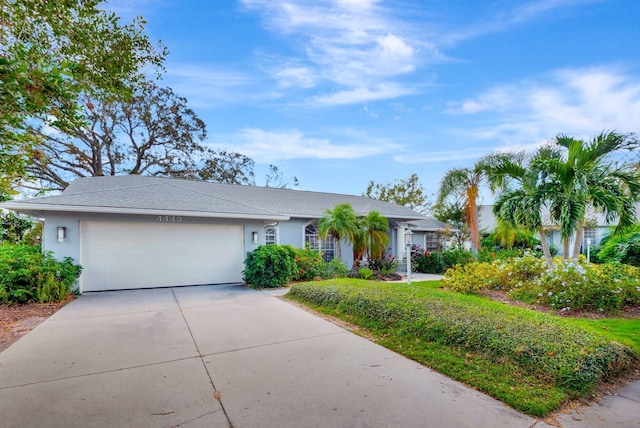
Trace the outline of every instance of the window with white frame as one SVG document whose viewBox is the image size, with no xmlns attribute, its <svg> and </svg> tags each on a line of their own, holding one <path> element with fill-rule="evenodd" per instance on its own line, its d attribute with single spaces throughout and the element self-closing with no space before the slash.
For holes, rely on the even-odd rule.
<svg viewBox="0 0 640 428">
<path fill-rule="evenodd" d="M 278 243 L 278 230 L 277 226 L 269 226 L 265 227 L 265 241 L 266 245 L 274 245 Z"/>
<path fill-rule="evenodd" d="M 597 245 L 598 243 L 598 238 L 597 234 L 598 230 L 597 228 L 584 228 L 583 231 L 583 243 L 582 241 L 583 250 L 586 251 L 587 243 L 587 239 L 590 239 L 591 245 Z"/>
<path fill-rule="evenodd" d="M 331 261 L 335 256 L 335 239 L 331 236 L 327 236 L 326 239 L 320 239 L 316 224 L 310 224 L 305 227 L 305 245 L 311 249 L 320 252 L 325 261 Z"/>
<path fill-rule="evenodd" d="M 438 236 L 438 232 L 434 231 L 429 231 L 425 232 L 425 250 L 426 250 L 430 252 L 437 251 L 439 248 Z"/>
</svg>

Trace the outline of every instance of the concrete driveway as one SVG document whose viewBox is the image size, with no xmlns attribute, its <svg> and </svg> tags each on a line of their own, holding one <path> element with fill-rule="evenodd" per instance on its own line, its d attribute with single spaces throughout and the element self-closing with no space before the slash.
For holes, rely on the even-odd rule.
<svg viewBox="0 0 640 428">
<path fill-rule="evenodd" d="M 0 355 L 0 414 L 2 427 L 421 427 L 541 427 L 547 425 L 515 411 L 485 395 L 468 388 L 264 292 L 237 285 L 209 286 L 93 293 L 79 297 Z"/>
</svg>

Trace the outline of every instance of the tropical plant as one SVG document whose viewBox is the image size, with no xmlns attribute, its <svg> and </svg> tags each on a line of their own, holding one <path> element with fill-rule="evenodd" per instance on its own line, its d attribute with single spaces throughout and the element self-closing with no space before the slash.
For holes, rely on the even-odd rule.
<svg viewBox="0 0 640 428">
<path fill-rule="evenodd" d="M 577 257 L 580 252 L 586 213 L 589 207 L 604 212 L 608 223 L 618 220 L 616 231 L 618 233 L 631 226 L 636 221 L 636 212 L 634 203 L 640 196 L 640 171 L 629 165 L 616 166 L 614 156 L 622 150 L 632 150 L 638 148 L 638 142 L 632 135 L 613 132 L 603 132 L 588 143 L 562 134 L 555 138 L 553 148 L 559 155 L 550 157 L 542 163 L 544 174 L 542 184 L 546 189 L 551 217 L 559 223 L 564 249 L 564 257 L 569 258 L 569 240 L 575 234 L 573 257 Z"/>
<path fill-rule="evenodd" d="M 610 234 L 604 237 L 601 242 L 601 248 L 597 255 L 598 259 L 603 262 L 618 262 L 628 264 L 635 266 L 640 266 L 640 224 L 636 224 L 623 234 Z"/>
<path fill-rule="evenodd" d="M 480 247 L 480 240 L 478 222 L 478 212 L 477 199 L 479 195 L 481 185 L 486 182 L 490 186 L 492 191 L 496 189 L 495 185 L 502 182 L 492 179 L 493 164 L 509 158 L 513 155 L 506 153 L 495 153 L 483 157 L 475 164 L 473 168 L 461 168 L 449 169 L 441 181 L 437 199 L 436 206 L 441 206 L 446 203 L 447 199 L 453 197 L 459 200 L 462 199 L 465 213 L 465 220 L 469 228 L 471 243 L 471 250 L 475 257 Z"/>
<path fill-rule="evenodd" d="M 324 239 L 329 236 L 333 237 L 336 243 L 336 258 L 341 261 L 341 241 L 346 240 L 352 243 L 356 241 L 359 231 L 357 214 L 349 203 L 337 204 L 333 209 L 327 209 L 318 222 L 318 233 L 320 237 Z"/>
<path fill-rule="evenodd" d="M 514 225 L 498 217 L 496 226 L 489 236 L 490 240 L 494 243 L 505 249 L 511 249 L 518 244 L 521 247 L 531 247 L 531 243 L 533 240 L 533 232 L 526 228 L 520 225 Z"/>
<path fill-rule="evenodd" d="M 496 185 L 504 189 L 495 202 L 493 209 L 496 218 L 515 227 L 522 227 L 537 231 L 548 268 L 552 269 L 554 265 L 553 260 L 543 225 L 541 212 L 546 201 L 546 192 L 549 186 L 540 186 L 540 178 L 543 174 L 542 169 L 543 164 L 558 153 L 547 147 L 542 147 L 533 156 L 527 159 L 524 153 L 518 153 L 509 158 L 503 158 L 492 165 L 491 178 Z M 514 182 L 518 185 L 515 188 L 511 186 Z"/>
<path fill-rule="evenodd" d="M 382 215 L 377 211 L 369 211 L 367 215 L 359 219 L 358 223 L 359 229 L 357 236 L 354 243 L 354 251 L 358 259 L 368 253 L 370 257 L 376 259 L 384 257 L 389 241 L 389 234 L 388 236 L 389 224 L 387 218 Z"/>
</svg>

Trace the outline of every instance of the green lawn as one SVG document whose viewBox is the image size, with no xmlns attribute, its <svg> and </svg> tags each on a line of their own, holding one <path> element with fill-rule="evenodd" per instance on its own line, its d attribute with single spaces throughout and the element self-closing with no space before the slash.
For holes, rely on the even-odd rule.
<svg viewBox="0 0 640 428">
<path fill-rule="evenodd" d="M 305 304 L 317 310 L 360 326 L 380 344 L 489 394 L 519 410 L 537 416 L 543 416 L 558 408 L 570 398 L 590 395 L 599 383 L 617 370 L 622 375 L 638 366 L 638 341 L 636 320 L 594 320 L 567 319 L 508 305 L 481 297 L 460 294 L 439 289 L 440 281 L 417 282 L 410 285 L 346 279 L 295 284 L 286 297 Z"/>
<path fill-rule="evenodd" d="M 634 348 L 639 355 L 640 353 L 640 319 L 614 318 L 593 319 L 579 318 L 568 318 L 566 321 L 579 327 L 593 331 Z"/>
</svg>

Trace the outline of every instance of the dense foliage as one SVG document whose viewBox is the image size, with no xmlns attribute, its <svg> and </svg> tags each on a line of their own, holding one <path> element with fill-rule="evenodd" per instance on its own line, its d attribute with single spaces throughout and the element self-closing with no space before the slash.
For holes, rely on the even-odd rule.
<svg viewBox="0 0 640 428">
<path fill-rule="evenodd" d="M 419 181 L 418 175 L 414 173 L 406 179 L 400 179 L 396 180 L 392 183 L 377 183 L 370 181 L 363 196 L 388 202 L 407 207 L 426 214 L 430 210 L 431 205 L 427 198 L 426 192 L 423 185 Z"/>
<path fill-rule="evenodd" d="M 127 25 L 122 25 L 116 15 L 101 9 L 101 0 L 70 1 L 54 0 L 3 1 L 0 11 L 0 120 L 0 138 L 3 143 L 0 149 L 0 193 L 11 193 L 10 187 L 15 179 L 25 173 L 24 165 L 30 161 L 26 153 L 40 142 L 24 130 L 36 121 L 44 121 L 63 127 L 84 122 L 79 112 L 82 94 L 94 94 L 103 96 L 126 97 L 144 79 L 147 72 L 161 67 L 167 51 L 161 46 L 155 47 L 144 33 L 145 21 L 139 16 Z"/>
<path fill-rule="evenodd" d="M 599 261 L 604 262 L 618 262 L 640 267 L 640 224 L 636 224 L 625 233 L 607 235 L 601 242 L 601 247 L 597 254 Z"/>
<path fill-rule="evenodd" d="M 30 236 L 30 232 L 37 228 L 38 232 L 42 228 L 30 221 L 19 217 L 15 214 L 11 212 L 0 212 L 0 243 L 9 243 L 13 244 L 22 243 L 28 243 Z"/>
<path fill-rule="evenodd" d="M 287 296 L 354 323 L 365 328 L 398 351 L 431 365 L 432 361 L 452 369 L 448 373 L 504 400 L 517 409 L 541 416 L 559 406 L 569 397 L 588 395 L 600 381 L 637 368 L 638 358 L 634 350 L 570 325 L 559 318 L 520 308 L 440 290 L 417 286 L 408 287 L 395 284 L 348 280 L 339 280 L 319 283 L 302 283 L 294 285 Z M 455 366 L 467 367 L 477 360 L 489 360 L 493 367 L 501 367 L 497 372 L 483 374 L 476 383 L 467 377 L 468 370 L 459 371 Z M 442 351 L 458 361 L 444 362 L 439 358 Z M 433 343 L 441 346 L 438 353 L 431 351 Z M 487 376 L 494 376 L 493 381 L 487 381 Z"/>
<path fill-rule="evenodd" d="M 293 281 L 300 281 L 344 277 L 348 274 L 348 268 L 336 258 L 326 263 L 319 252 L 307 248 L 303 249 L 298 249 L 288 245 L 261 245 L 252 252 L 248 252 L 245 261 L 244 282 L 257 288 L 275 288 L 284 286 Z"/>
<path fill-rule="evenodd" d="M 576 263 L 556 258 L 556 269 L 547 270 L 544 260 L 532 255 L 525 255 L 522 257 L 491 262 L 476 262 L 450 269 L 445 274 L 446 286 L 452 290 L 472 294 L 478 294 L 493 290 L 506 290 L 510 298 L 530 303 L 545 305 L 553 309 L 564 311 L 577 310 L 585 310 L 610 313 L 618 311 L 627 305 L 640 305 L 640 269 L 627 265 L 613 263 L 600 265 L 587 263 L 582 259 Z"/>
<path fill-rule="evenodd" d="M 63 300 L 69 295 L 81 272 L 81 267 L 74 264 L 72 258 L 66 258 L 60 262 L 55 260 L 51 253 L 42 254 L 39 247 L 35 246 L 2 244 L 0 248 L 0 303 L 25 303 L 30 301 L 41 302 L 53 302 Z"/>
</svg>

